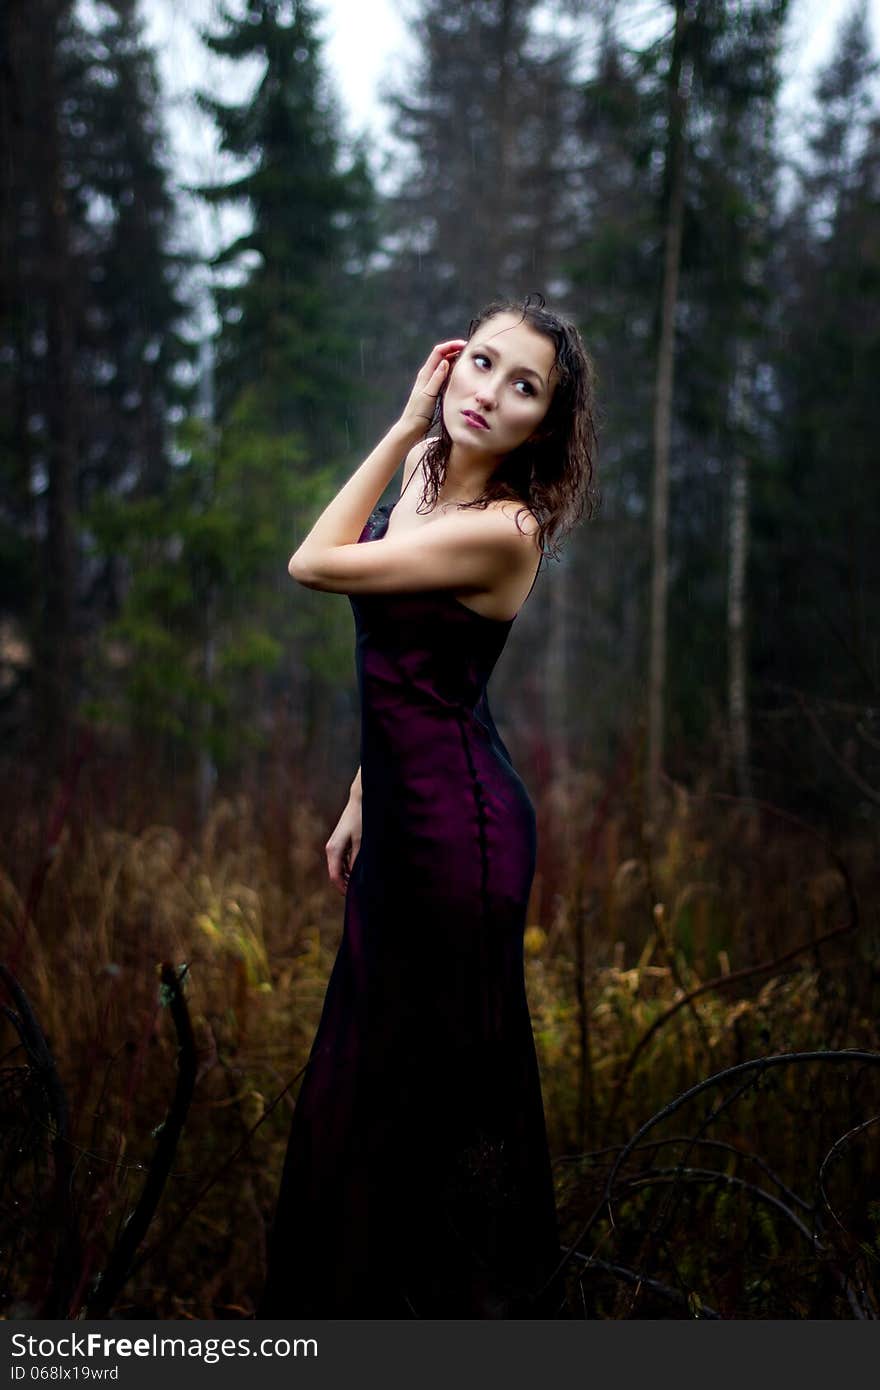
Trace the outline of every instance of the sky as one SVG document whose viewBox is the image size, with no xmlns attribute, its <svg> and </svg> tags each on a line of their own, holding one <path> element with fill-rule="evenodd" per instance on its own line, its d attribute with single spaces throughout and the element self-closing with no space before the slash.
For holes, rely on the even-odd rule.
<svg viewBox="0 0 880 1390">
<path fill-rule="evenodd" d="M 414 7 L 414 0 L 313 0 L 317 11 L 322 17 L 318 28 L 325 41 L 325 55 L 351 129 L 371 130 L 376 137 L 385 131 L 385 122 L 377 96 L 383 79 L 399 80 L 414 52 L 406 17 Z M 195 35 L 199 25 L 215 22 L 223 0 L 151 0 L 140 0 L 149 39 L 158 46 L 164 80 L 175 96 L 198 85 L 206 76 L 206 56 Z M 783 65 L 786 77 L 783 107 L 788 103 L 794 120 L 815 68 L 828 56 L 841 20 L 850 10 L 854 0 L 792 0 L 784 48 Z M 627 0 L 621 7 L 626 31 L 644 36 L 657 27 L 656 15 L 668 16 L 669 6 L 653 0 Z M 868 8 L 875 46 L 880 48 L 880 0 L 869 0 Z"/>
<path fill-rule="evenodd" d="M 325 48 L 353 123 L 363 127 L 376 123 L 376 91 L 383 74 L 399 75 L 410 46 L 404 16 L 409 5 L 394 4 L 391 0 L 323 0 Z M 792 119 L 796 124 L 798 108 L 809 89 L 810 76 L 833 48 L 834 37 L 842 18 L 851 10 L 853 0 L 793 0 L 787 26 L 783 61 L 788 91 L 783 93 L 783 108 L 788 105 Z M 658 6 L 655 0 L 625 0 L 620 12 L 631 19 L 633 33 L 647 34 L 652 26 L 651 15 L 660 9 L 668 15 L 669 5 Z M 880 0 L 869 0 L 869 18 L 875 45 L 880 50 Z"/>
<path fill-rule="evenodd" d="M 240 0 L 140 0 L 148 41 L 156 49 L 164 92 L 171 160 L 179 186 L 225 181 L 236 171 L 228 158 L 219 152 L 213 122 L 198 110 L 192 97 L 200 87 L 233 101 L 243 98 L 258 74 L 210 55 L 197 38 L 199 27 L 222 29 L 217 17 L 224 3 L 235 12 Z M 384 82 L 404 86 L 407 70 L 413 68 L 416 48 L 406 19 L 418 0 L 313 0 L 324 42 L 325 67 L 338 99 L 343 127 L 349 134 L 366 133 L 376 154 L 375 173 L 381 190 L 384 182 L 378 154 L 388 147 L 388 122 L 379 96 Z M 792 0 L 782 55 L 783 82 L 779 110 L 779 136 L 785 154 L 797 156 L 813 77 L 832 52 L 838 28 L 857 0 Z M 209 210 L 201 200 L 183 198 L 183 236 L 190 246 L 207 256 L 246 226 L 246 211 L 233 209 Z M 633 41 L 650 40 L 668 21 L 670 6 L 657 0 L 625 0 L 620 9 L 623 33 Z M 880 0 L 867 0 L 874 50 L 880 53 Z"/>
</svg>

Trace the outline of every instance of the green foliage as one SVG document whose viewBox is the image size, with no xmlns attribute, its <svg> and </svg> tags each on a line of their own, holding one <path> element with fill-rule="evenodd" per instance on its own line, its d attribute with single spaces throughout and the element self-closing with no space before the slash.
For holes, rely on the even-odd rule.
<svg viewBox="0 0 880 1390">
<path fill-rule="evenodd" d="M 312 494 L 313 482 L 302 479 L 302 451 L 295 438 L 262 433 L 255 393 L 243 392 L 227 427 L 219 434 L 194 417 L 185 422 L 178 441 L 184 460 L 175 467 L 165 496 L 132 503 L 106 496 L 97 501 L 87 519 L 102 552 L 125 557 L 131 578 L 120 616 L 104 628 L 102 654 L 92 676 L 108 693 L 94 708 L 106 717 L 140 730 L 169 732 L 191 750 L 205 746 L 221 762 L 233 757 L 238 739 L 248 735 L 246 708 L 254 677 L 278 668 L 290 621 L 282 598 L 291 586 L 283 558 L 290 554 L 294 516 Z M 119 668 L 110 680 L 109 660 Z"/>
</svg>

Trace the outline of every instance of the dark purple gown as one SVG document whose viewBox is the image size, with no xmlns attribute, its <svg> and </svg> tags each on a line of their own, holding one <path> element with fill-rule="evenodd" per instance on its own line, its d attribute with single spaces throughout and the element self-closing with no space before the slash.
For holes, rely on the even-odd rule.
<svg viewBox="0 0 880 1390">
<path fill-rule="evenodd" d="M 351 595 L 357 635 L 356 660 L 361 703 L 362 840 L 347 890 L 343 935 L 292 1122 L 258 1317 L 437 1318 L 548 1318 L 561 1314 L 561 1284 L 551 1278 L 560 1250 L 540 1082 L 524 984 L 523 933 L 536 852 L 536 814 L 489 711 L 485 687 L 514 622 L 482 617 L 446 591 Z M 358 540 L 373 540 L 384 534 L 392 507 L 376 509 Z"/>
</svg>

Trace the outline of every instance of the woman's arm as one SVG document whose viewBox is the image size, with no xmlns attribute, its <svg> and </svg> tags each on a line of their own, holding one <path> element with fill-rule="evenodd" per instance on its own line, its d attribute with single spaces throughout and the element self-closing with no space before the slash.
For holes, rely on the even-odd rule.
<svg viewBox="0 0 880 1390">
<path fill-rule="evenodd" d="M 397 536 L 384 536 L 365 545 L 354 543 L 329 547 L 312 553 L 307 563 L 294 557 L 289 568 L 293 577 L 309 588 L 348 594 L 408 592 L 447 589 L 478 593 L 494 590 L 520 568 L 524 575 L 534 569 L 536 521 L 526 518 L 521 531 L 515 519 L 522 505 L 514 501 L 491 504 L 484 510 L 464 510 L 455 515 L 445 516 Z"/>
<path fill-rule="evenodd" d="M 355 778 L 351 784 L 350 795 L 351 799 L 361 799 L 362 792 L 361 777 L 361 769 L 359 765 Z"/>
<path fill-rule="evenodd" d="M 460 352 L 466 340 L 452 340 L 435 346 L 418 375 L 413 390 L 402 415 L 320 515 L 305 539 L 291 558 L 288 568 L 292 577 L 307 584 L 316 566 L 335 550 L 356 544 L 366 522 L 402 459 L 424 436 L 431 420 L 437 395 L 450 367 L 449 360 Z"/>
<path fill-rule="evenodd" d="M 346 594 L 409 592 L 448 588 L 475 594 L 493 591 L 520 568 L 524 576 L 534 570 L 536 520 L 528 517 L 522 529 L 516 519 L 522 508 L 515 502 L 496 503 L 481 511 L 465 510 L 398 536 L 384 536 L 368 545 L 357 544 L 366 521 L 398 465 L 402 451 L 407 451 L 407 465 L 415 466 L 433 404 L 451 362 L 465 344 L 463 339 L 436 345 L 419 374 L 403 415 L 326 508 L 287 565 L 292 578 L 307 587 Z"/>
</svg>

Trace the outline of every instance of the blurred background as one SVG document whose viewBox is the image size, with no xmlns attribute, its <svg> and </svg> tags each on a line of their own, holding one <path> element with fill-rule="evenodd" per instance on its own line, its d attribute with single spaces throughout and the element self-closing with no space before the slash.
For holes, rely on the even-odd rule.
<svg viewBox="0 0 880 1390">
<path fill-rule="evenodd" d="M 115 1303 L 130 1316 L 246 1317 L 256 1292 L 297 1072 L 307 1054 L 342 925 L 343 901 L 328 883 L 323 851 L 359 762 L 352 619 L 348 600 L 291 582 L 286 563 L 315 517 L 401 410 L 423 356 L 493 298 L 537 291 L 578 325 L 598 371 L 600 508 L 543 570 L 491 680 L 492 712 L 539 812 L 539 863 L 526 937 L 527 974 L 563 1210 L 577 1224 L 610 1151 L 680 1090 L 726 1065 L 789 1048 L 873 1048 L 878 1004 L 877 832 L 880 813 L 880 472 L 876 448 L 880 370 L 880 2 L 637 0 L 369 0 L 7 0 L 0 15 L 0 754 L 3 772 L 2 957 L 23 992 L 2 1024 L 8 1152 L 0 1190 L 0 1308 L 58 1316 Z M 835 1247 L 806 1243 L 817 1279 L 799 1279 L 796 1222 L 781 1236 L 747 1184 L 722 1208 L 717 1182 L 686 1198 L 744 1251 L 734 1274 L 676 1234 L 617 1255 L 613 1268 L 655 1272 L 632 1309 L 618 1302 L 633 1280 L 590 1266 L 590 1316 L 695 1316 L 692 1295 L 731 1316 L 868 1316 L 880 1234 L 871 1162 L 859 1146 L 856 1170 L 835 1167 L 852 1213 L 835 1213 L 867 1264 L 856 1296 Z M 862 1091 L 793 1074 L 736 1126 L 808 1201 L 822 1155 L 877 1091 L 868 1063 Z M 179 1059 L 191 1045 L 195 1081 L 166 1171 L 154 1164 Z M 137 1258 L 118 1247 L 148 1172 L 158 1207 Z M 161 961 L 186 974 L 190 1044 L 169 981 L 156 993 Z M 630 1209 L 640 1230 L 657 1190 L 643 1181 Z M 802 1138 L 805 1117 L 818 1125 L 815 1154 Z"/>
</svg>

